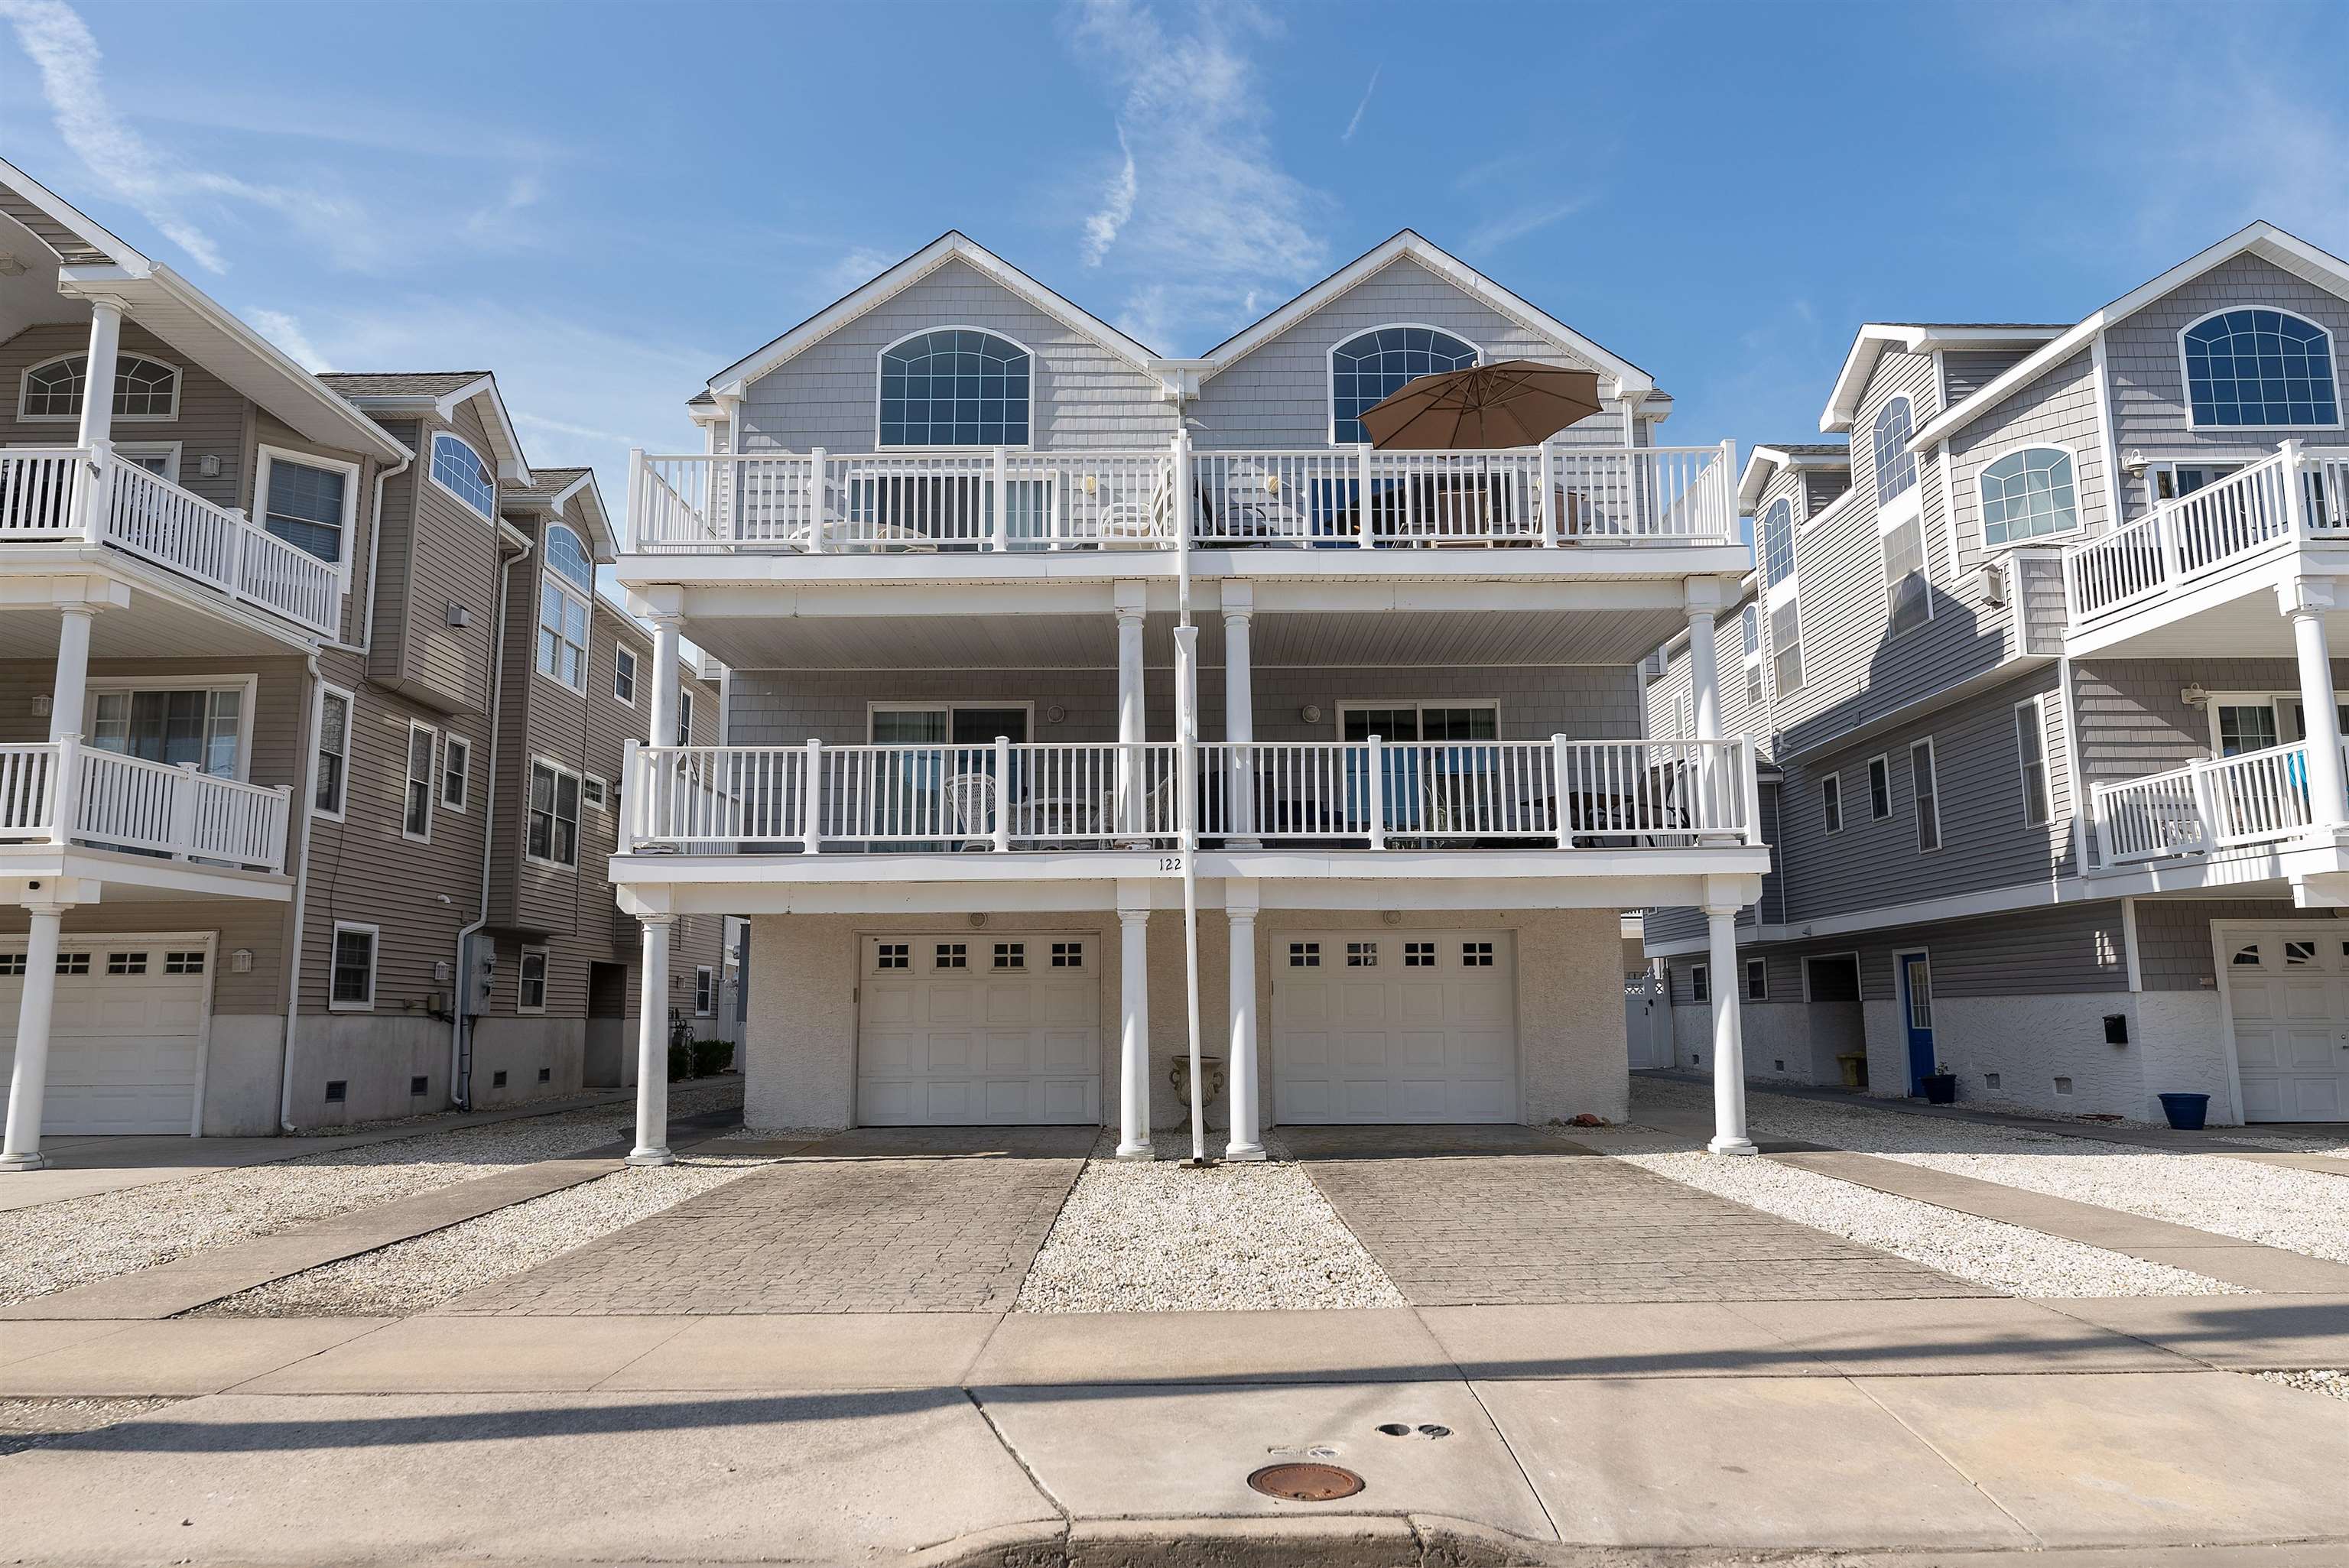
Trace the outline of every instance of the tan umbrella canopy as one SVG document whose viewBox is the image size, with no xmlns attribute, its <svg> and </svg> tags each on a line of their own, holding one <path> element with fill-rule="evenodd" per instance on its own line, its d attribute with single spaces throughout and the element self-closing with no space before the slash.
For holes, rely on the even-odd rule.
<svg viewBox="0 0 2349 1568">
<path fill-rule="evenodd" d="M 1599 410 L 1596 373 L 1523 360 L 1510 360 L 1415 378 L 1359 416 L 1375 448 L 1419 450 L 1478 450 L 1533 446 Z"/>
</svg>

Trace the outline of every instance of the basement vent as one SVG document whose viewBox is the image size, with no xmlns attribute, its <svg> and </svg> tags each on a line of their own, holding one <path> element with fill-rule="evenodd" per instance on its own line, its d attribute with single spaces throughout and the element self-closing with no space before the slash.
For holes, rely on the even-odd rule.
<svg viewBox="0 0 2349 1568">
<path fill-rule="evenodd" d="M 1782 1059 L 1775 1059 L 1774 1062 L 1774 1069 L 1783 1073 L 1785 1069 L 1785 1062 Z"/>
<path fill-rule="evenodd" d="M 502 1069 L 493 1074 L 492 1088 L 503 1088 L 507 1086 L 508 1078 L 508 1073 Z"/>
<path fill-rule="evenodd" d="M 328 1103 L 344 1103 L 347 1099 L 347 1080 L 328 1080 L 325 1089 L 325 1100 Z"/>
<path fill-rule="evenodd" d="M 1991 1072 L 1984 1075 L 1985 1088 L 1992 1090 L 1998 1090 L 2002 1085 L 2002 1074 L 1995 1072 Z"/>
<path fill-rule="evenodd" d="M 409 1092 L 412 1097 L 419 1097 L 427 1095 L 429 1089 L 429 1080 L 428 1076 L 411 1076 Z"/>
<path fill-rule="evenodd" d="M 2067 1077 L 2058 1077 L 2054 1079 L 2054 1093 L 2060 1096 L 2070 1096 L 2074 1090 L 2073 1079 Z"/>
<path fill-rule="evenodd" d="M 537 1081 L 543 1083 L 551 1082 L 551 1068 L 543 1067 L 537 1070 Z"/>
</svg>

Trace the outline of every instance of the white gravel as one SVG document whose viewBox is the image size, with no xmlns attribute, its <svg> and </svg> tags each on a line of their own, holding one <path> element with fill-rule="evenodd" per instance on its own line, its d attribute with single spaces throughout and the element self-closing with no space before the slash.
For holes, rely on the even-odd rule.
<svg viewBox="0 0 2349 1568">
<path fill-rule="evenodd" d="M 0 1303 L 19 1301 L 135 1271 L 293 1226 L 576 1151 L 626 1136 L 633 1122 L 630 1106 L 615 1104 L 485 1125 L 433 1131 L 425 1125 L 412 1137 L 0 1213 Z M 673 1118 L 719 1109 L 741 1097 L 739 1078 L 673 1087 L 669 1099 Z"/>
<path fill-rule="evenodd" d="M 1576 1140 L 1683 1184 L 1899 1255 L 1962 1280 L 2013 1295 L 2042 1298 L 2237 1294 L 2237 1287 L 2187 1272 L 2005 1223 L 1956 1212 L 1760 1158 L 1731 1159 L 1690 1150 L 1688 1138 L 1637 1127 L 1576 1132 Z"/>
<path fill-rule="evenodd" d="M 1109 1157 L 1114 1140 L 1105 1139 L 1076 1182 L 1019 1292 L 1015 1310 L 1032 1313 L 1397 1307 L 1405 1300 L 1297 1164 L 1277 1157 L 1260 1163 L 1225 1163 L 1206 1171 L 1183 1170 L 1178 1161 L 1189 1153 L 1187 1134 L 1161 1135 L 1153 1163 L 1126 1163 Z"/>
<path fill-rule="evenodd" d="M 1852 1150 L 2342 1262 L 2349 1262 L 2349 1180 L 2341 1176 L 2130 1145 L 1752 1091 L 1749 1095 L 1749 1129 L 1759 1133 Z M 1710 1091 L 1694 1085 L 1646 1079 L 1635 1086 L 1636 1104 L 1710 1105 Z"/>
<path fill-rule="evenodd" d="M 405 1315 L 429 1309 L 471 1290 L 536 1265 L 745 1175 L 753 1169 L 776 1162 L 776 1157 L 686 1152 L 672 1166 L 624 1171 L 357 1257 L 338 1261 L 224 1298 L 191 1315 L 208 1316 Z M 722 1150 L 722 1138 L 702 1148 Z"/>
<path fill-rule="evenodd" d="M 2349 1401 L 2349 1371 L 2339 1369 L 2307 1369 L 2303 1370 L 2271 1370 L 2252 1374 L 2260 1379 L 2328 1396 L 2336 1399 Z"/>
</svg>

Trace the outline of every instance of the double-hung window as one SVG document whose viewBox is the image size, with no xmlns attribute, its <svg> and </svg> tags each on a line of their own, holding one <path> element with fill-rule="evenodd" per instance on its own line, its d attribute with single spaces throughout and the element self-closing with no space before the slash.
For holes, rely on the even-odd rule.
<svg viewBox="0 0 2349 1568">
<path fill-rule="evenodd" d="M 1765 511 L 1759 525 L 1757 552 L 1767 612 L 1773 684 L 1781 698 L 1797 691 L 1804 683 L 1794 520 L 1791 501 L 1782 497 Z"/>
<path fill-rule="evenodd" d="M 1743 658 L 1750 721 L 1757 723 L 1764 697 L 1763 645 L 1760 611 L 1757 605 L 1748 603 L 1741 613 Z"/>
<path fill-rule="evenodd" d="M 1880 755 L 1870 759 L 1868 766 L 1870 820 L 1885 820 L 1893 814 L 1889 758 Z"/>
<path fill-rule="evenodd" d="M 690 689 L 681 687 L 678 693 L 677 717 L 677 731 L 674 740 L 675 746 L 683 747 L 690 744 L 692 723 L 692 693 Z"/>
<path fill-rule="evenodd" d="M 637 660 L 634 652 L 625 647 L 615 647 L 614 696 L 619 703 L 635 706 Z"/>
<path fill-rule="evenodd" d="M 1790 594 L 1772 609 L 1770 621 L 1773 653 L 1773 676 L 1776 692 L 1782 696 L 1798 690 L 1804 679 L 1798 598 Z"/>
<path fill-rule="evenodd" d="M 208 775 L 223 778 L 239 777 L 243 722 L 249 701 L 245 686 L 166 689 L 92 684 L 89 745 L 96 748 L 172 766 L 193 764 Z"/>
<path fill-rule="evenodd" d="M 450 810 L 461 812 L 467 808 L 470 781 L 470 741 L 451 733 L 443 739 L 440 804 Z"/>
<path fill-rule="evenodd" d="M 402 833 L 405 838 L 429 841 L 434 797 L 436 732 L 429 727 L 413 721 L 409 724 Z"/>
<path fill-rule="evenodd" d="M 1920 508 L 1911 501 L 1901 507 L 1903 515 L 1880 531 L 1880 538 L 1889 614 L 1889 634 L 1896 635 L 1924 624 L 1932 618 L 1932 603 L 1927 571 Z"/>
<path fill-rule="evenodd" d="M 2044 706 L 2042 698 L 2035 696 L 2015 705 L 2013 711 L 2025 822 L 2029 827 L 2047 824 L 2052 815 L 2052 789 L 2049 774 Z"/>
<path fill-rule="evenodd" d="M 1756 957 L 1748 959 L 1744 962 L 1744 999 L 1753 1002 L 1767 1001 L 1766 960 Z"/>
<path fill-rule="evenodd" d="M 525 851 L 529 859 L 573 869 L 577 868 L 579 853 L 580 777 L 543 759 L 533 759 L 530 779 Z"/>
<path fill-rule="evenodd" d="M 575 531 L 559 523 L 547 529 L 542 585 L 536 665 L 538 671 L 575 690 L 585 690 L 591 596 L 593 592 L 594 562 Z"/>
<path fill-rule="evenodd" d="M 709 965 L 697 965 L 695 973 L 694 1013 L 696 1016 L 708 1017 L 715 1012 L 717 986 L 715 970 Z"/>
<path fill-rule="evenodd" d="M 329 1006 L 332 1010 L 369 1010 L 375 1004 L 378 928 L 373 924 L 336 922 L 333 930 L 329 987 Z"/>
<path fill-rule="evenodd" d="M 321 814 L 339 819 L 344 812 L 350 746 L 352 694 L 335 688 L 321 688 L 316 748 L 316 769 L 314 810 Z"/>
<path fill-rule="evenodd" d="M 347 568 L 347 542 L 354 521 L 358 471 L 355 466 L 264 447 L 260 451 L 256 491 L 261 499 L 264 528 L 268 533 L 339 568 Z"/>
<path fill-rule="evenodd" d="M 521 950 L 518 969 L 517 1011 L 525 1014 L 543 1014 L 546 1007 L 548 950 L 542 947 L 525 947 Z"/>
<path fill-rule="evenodd" d="M 1843 812 L 1839 774 L 1830 773 L 1822 780 L 1822 810 L 1825 832 L 1830 835 L 1841 832 L 1843 825 Z"/>
<path fill-rule="evenodd" d="M 1939 816 L 1934 750 L 1930 739 L 1912 743 L 1909 752 L 1912 778 L 1912 792 L 1916 814 L 1918 849 L 1921 853 L 1936 851 L 1940 847 L 1941 832 Z"/>
<path fill-rule="evenodd" d="M 1693 1002 L 1699 1004 L 1709 1003 L 1711 999 L 1710 973 L 1708 965 L 1695 965 L 1691 967 L 1691 995 Z"/>
</svg>

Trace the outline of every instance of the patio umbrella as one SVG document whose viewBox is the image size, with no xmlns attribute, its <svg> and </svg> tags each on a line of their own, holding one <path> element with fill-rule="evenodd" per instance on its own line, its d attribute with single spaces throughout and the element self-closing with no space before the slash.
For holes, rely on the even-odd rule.
<svg viewBox="0 0 2349 1568">
<path fill-rule="evenodd" d="M 1599 409 L 1596 373 L 1523 360 L 1509 360 L 1415 378 L 1360 415 L 1375 448 L 1423 450 L 1476 450 L 1534 446 Z"/>
</svg>

